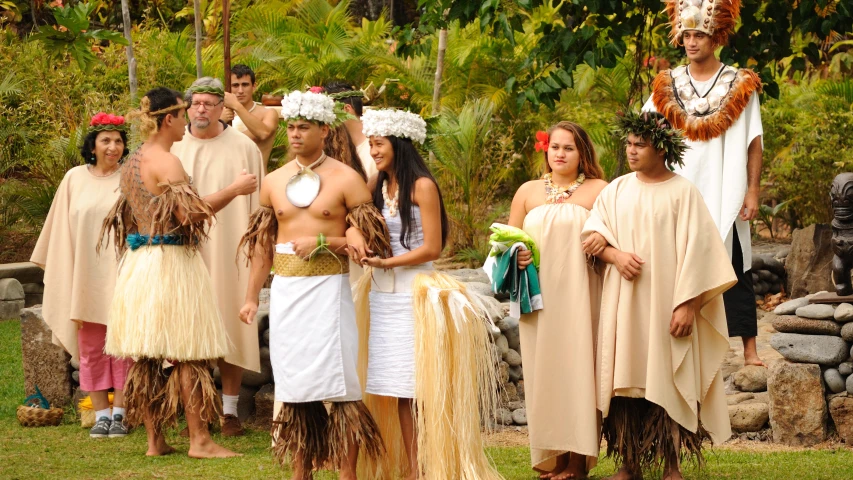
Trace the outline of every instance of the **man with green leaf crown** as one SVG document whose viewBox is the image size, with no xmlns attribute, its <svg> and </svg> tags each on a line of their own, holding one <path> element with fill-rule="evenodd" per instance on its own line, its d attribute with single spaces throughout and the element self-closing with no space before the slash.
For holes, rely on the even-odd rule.
<svg viewBox="0 0 853 480">
<path fill-rule="evenodd" d="M 628 113 L 619 117 L 619 129 L 632 173 L 619 177 L 601 191 L 582 231 L 584 252 L 608 263 L 604 273 L 596 353 L 597 406 L 603 417 L 602 433 L 608 444 L 607 452 L 623 465 L 613 480 L 633 480 L 643 478 L 643 470 L 664 464 L 663 480 L 682 480 L 680 461 L 684 450 L 702 462 L 701 447 L 704 438 L 710 437 L 716 444 L 727 440 L 732 435 L 720 368 L 729 348 L 721 294 L 737 281 L 723 244 L 715 232 L 715 224 L 697 188 L 670 169 L 680 163 L 685 147 L 681 133 L 657 112 Z"/>
<path fill-rule="evenodd" d="M 699 189 L 725 244 L 738 278 L 738 284 L 724 295 L 729 337 L 742 337 L 745 365 L 763 365 L 756 348 L 757 323 L 754 288 L 749 270 L 752 265 L 751 241 L 749 221 L 755 218 L 758 211 L 763 142 L 763 132 L 758 95 L 761 90 L 761 80 L 753 71 L 725 65 L 715 56 L 715 49 L 726 44 L 739 16 L 741 0 L 667 0 L 666 9 L 671 25 L 671 42 L 678 47 L 684 45 L 689 64 L 659 73 L 653 83 L 653 93 L 642 110 L 661 112 L 673 126 L 684 131 L 688 148 L 684 156 L 684 166 L 675 166 L 675 172 L 690 180 Z"/>
<path fill-rule="evenodd" d="M 331 98 L 313 89 L 307 92 L 295 91 L 283 97 L 281 115 L 287 122 L 288 140 L 294 159 L 265 177 L 261 187 L 259 208 L 252 216 L 248 229 L 241 241 L 251 265 L 245 304 L 240 313 L 243 322 L 251 323 L 257 313 L 259 292 L 273 268 L 270 302 L 270 347 L 275 386 L 275 400 L 282 405 L 275 415 L 273 431 L 274 456 L 282 465 L 291 456 L 295 479 L 310 479 L 314 471 L 324 468 L 340 469 L 341 479 L 354 479 L 359 449 L 369 459 L 377 459 L 385 450 L 375 422 L 362 401 L 362 389 L 357 371 L 359 335 L 349 279 L 348 257 L 362 259 L 368 250 L 384 257 L 390 256 L 389 234 L 381 214 L 372 203 L 372 197 L 362 177 L 348 166 L 324 154 L 323 145 L 330 128 L 349 117 Z M 328 413 L 324 402 L 332 404 Z"/>
</svg>

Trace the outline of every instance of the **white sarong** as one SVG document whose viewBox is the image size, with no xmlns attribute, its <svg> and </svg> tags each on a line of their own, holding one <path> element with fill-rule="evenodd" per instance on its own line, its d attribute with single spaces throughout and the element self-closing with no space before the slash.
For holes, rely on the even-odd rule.
<svg viewBox="0 0 853 480">
<path fill-rule="evenodd" d="M 348 273 L 324 276 L 296 277 L 275 276 L 271 288 L 270 311 L 270 355 L 275 385 L 275 400 L 279 402 L 296 403 L 319 401 L 356 401 L 362 398 L 361 388 L 357 372 L 358 350 L 358 332 Z M 276 244 L 276 253 L 293 254 L 292 244 Z"/>
<path fill-rule="evenodd" d="M 370 302 L 370 322 L 366 392 L 377 395 L 401 398 L 415 398 L 415 340 L 412 287 L 416 275 L 433 271 L 432 263 L 409 267 L 398 267 L 386 272 L 376 268 L 373 272 L 372 288 L 369 296 Z"/>
</svg>

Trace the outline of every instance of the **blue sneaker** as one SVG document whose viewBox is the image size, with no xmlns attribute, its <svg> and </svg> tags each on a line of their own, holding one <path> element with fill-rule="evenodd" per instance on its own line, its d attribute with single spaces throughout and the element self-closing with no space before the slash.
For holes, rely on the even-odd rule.
<svg viewBox="0 0 853 480">
<path fill-rule="evenodd" d="M 128 429 L 123 420 L 123 415 L 119 414 L 115 414 L 111 423 L 108 434 L 109 438 L 113 438 L 122 437 L 128 435 Z"/>
<path fill-rule="evenodd" d="M 90 431 L 90 438 L 107 438 L 109 435 L 112 422 L 108 417 L 104 416 L 98 418 L 94 426 Z"/>
</svg>

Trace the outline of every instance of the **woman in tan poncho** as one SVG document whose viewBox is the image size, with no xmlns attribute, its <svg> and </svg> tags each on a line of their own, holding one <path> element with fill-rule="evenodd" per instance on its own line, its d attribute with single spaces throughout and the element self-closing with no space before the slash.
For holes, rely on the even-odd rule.
<svg viewBox="0 0 853 480">
<path fill-rule="evenodd" d="M 122 437 L 128 434 L 124 421 L 124 383 L 132 361 L 103 354 L 107 328 L 107 313 L 115 281 L 116 260 L 112 255 L 96 255 L 97 236 L 101 223 L 118 195 L 120 162 L 128 154 L 125 118 L 100 112 L 92 118 L 80 153 L 86 164 L 68 170 L 59 186 L 31 258 L 32 262 L 45 269 L 44 283 L 46 287 L 43 305 L 43 315 L 53 334 L 54 342 L 63 347 L 75 359 L 79 359 L 80 387 L 90 395 L 95 412 L 96 423 L 90 431 L 92 438 Z M 108 394 L 109 389 L 114 389 L 114 407 L 111 412 Z"/>
<path fill-rule="evenodd" d="M 104 235 L 110 234 L 118 252 L 122 254 L 109 316 L 110 328 L 107 333 L 105 351 L 112 356 L 137 358 L 126 382 L 127 421 L 132 425 L 144 422 L 147 430 L 149 456 L 165 455 L 175 450 L 164 441 L 163 428 L 176 425 L 179 412 L 183 409 L 189 426 L 190 440 L 189 456 L 199 458 L 235 456 L 233 452 L 213 443 L 206 424 L 218 418 L 220 404 L 207 363 L 223 356 L 229 351 L 229 340 L 212 296 L 213 289 L 211 279 L 198 251 L 215 213 L 238 196 L 254 192 L 258 186 L 256 176 L 243 173 L 228 187 L 203 199 L 198 196 L 180 162 L 168 149 L 184 135 L 186 106 L 178 92 L 163 87 L 150 90 L 140 102 L 140 109 L 130 114 L 137 120 L 145 143 L 127 159 L 121 171 L 120 196 L 104 223 Z M 164 368 L 167 362 L 175 368 Z"/>
<path fill-rule="evenodd" d="M 600 296 L 601 279 L 588 263 L 581 246 L 580 233 L 598 194 L 607 185 L 588 134 L 577 124 L 564 121 L 556 124 L 545 134 L 538 132 L 537 150 L 544 150 L 546 161 L 544 179 L 530 181 L 520 187 L 512 202 L 509 224 L 522 229 L 532 237 L 540 251 L 541 264 L 539 272 L 543 309 L 522 315 L 519 324 L 521 345 L 524 355 L 525 398 L 533 467 L 546 479 L 582 478 L 597 461 L 599 446 L 599 425 L 595 400 L 594 351 Z M 519 252 L 519 268 L 525 268 L 532 262 L 530 250 Z"/>
</svg>

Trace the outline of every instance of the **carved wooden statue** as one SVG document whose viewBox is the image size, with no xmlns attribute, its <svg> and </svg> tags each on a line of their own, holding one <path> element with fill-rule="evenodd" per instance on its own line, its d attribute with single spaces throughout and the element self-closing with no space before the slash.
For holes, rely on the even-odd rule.
<svg viewBox="0 0 853 480">
<path fill-rule="evenodd" d="M 834 255 L 832 266 L 832 275 L 836 288 L 836 295 L 845 296 L 853 294 L 853 285 L 851 285 L 851 269 L 853 269 L 853 173 L 840 173 L 834 180 L 830 192 L 831 202 L 834 215 L 832 222 L 832 242 Z"/>
</svg>

